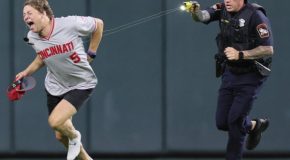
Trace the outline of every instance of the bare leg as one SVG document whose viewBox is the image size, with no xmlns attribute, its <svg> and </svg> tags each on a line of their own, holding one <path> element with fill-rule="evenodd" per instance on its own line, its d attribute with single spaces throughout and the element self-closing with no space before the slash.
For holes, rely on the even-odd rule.
<svg viewBox="0 0 290 160">
<path fill-rule="evenodd" d="M 76 138 L 77 134 L 72 122 L 71 117 L 77 112 L 74 106 L 67 101 L 66 100 L 62 100 L 55 108 L 49 117 L 49 120 L 48 120 L 51 127 L 55 130 L 56 137 L 67 149 L 68 145 L 68 140 L 71 139 Z M 82 145 L 81 148 L 78 158 L 81 160 L 88 160 L 92 159 L 90 157 L 83 147 Z"/>
<path fill-rule="evenodd" d="M 70 139 L 76 138 L 77 134 L 75 133 L 75 129 L 72 124 L 71 119 L 72 116 L 77 112 L 73 105 L 68 102 L 69 101 L 63 100 L 59 102 L 59 103 L 54 109 L 50 115 L 48 121 L 52 129 L 59 132 Z"/>
<path fill-rule="evenodd" d="M 68 138 L 60 133 L 61 132 L 55 131 L 55 133 L 56 139 L 64 145 L 67 150 L 68 147 Z"/>
</svg>

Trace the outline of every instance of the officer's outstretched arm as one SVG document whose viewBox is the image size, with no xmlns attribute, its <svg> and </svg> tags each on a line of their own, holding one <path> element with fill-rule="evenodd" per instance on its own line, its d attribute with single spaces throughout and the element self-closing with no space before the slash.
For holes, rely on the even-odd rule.
<svg viewBox="0 0 290 160">
<path fill-rule="evenodd" d="M 210 19 L 210 15 L 208 11 L 206 10 L 200 10 L 200 4 L 196 1 L 190 1 L 191 3 L 191 8 L 190 6 L 189 11 L 192 15 L 193 20 L 199 22 L 206 22 Z"/>
</svg>

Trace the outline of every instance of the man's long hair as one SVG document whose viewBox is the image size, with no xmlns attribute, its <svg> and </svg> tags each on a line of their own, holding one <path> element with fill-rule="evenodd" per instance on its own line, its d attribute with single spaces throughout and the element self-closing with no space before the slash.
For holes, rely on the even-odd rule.
<svg viewBox="0 0 290 160">
<path fill-rule="evenodd" d="M 42 13 L 46 12 L 46 15 L 50 18 L 48 19 L 52 19 L 53 15 L 53 12 L 47 0 L 25 0 L 24 6 L 29 5 L 37 10 Z"/>
</svg>

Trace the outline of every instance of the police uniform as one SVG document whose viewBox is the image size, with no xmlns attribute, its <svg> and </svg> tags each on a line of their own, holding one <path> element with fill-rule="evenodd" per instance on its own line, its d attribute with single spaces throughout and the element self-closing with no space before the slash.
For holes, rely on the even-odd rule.
<svg viewBox="0 0 290 160">
<path fill-rule="evenodd" d="M 259 71 L 256 62 L 262 64 L 267 67 L 270 67 L 271 62 L 271 58 L 267 57 L 254 60 L 245 60 L 241 59 L 233 61 L 227 60 L 223 52 L 226 47 L 232 47 L 239 51 L 250 50 L 260 46 L 273 46 L 273 41 L 270 23 L 263 8 L 255 4 L 246 3 L 244 7 L 237 13 L 231 13 L 227 12 L 223 3 L 219 3 L 208 9 L 207 10 L 210 16 L 209 20 L 203 23 L 209 23 L 213 21 L 219 21 L 220 28 L 220 32 L 217 37 L 217 43 L 219 52 L 216 56 L 218 61 L 217 65 L 219 68 L 219 74 L 221 74 L 221 79 L 222 83 L 219 90 L 218 101 L 216 115 L 216 124 L 219 130 L 228 131 L 229 138 L 228 140 L 226 158 L 228 160 L 237 160 L 241 159 L 246 136 L 252 126 L 251 120 L 248 116 L 254 102 L 263 84 L 267 80 L 267 75 L 263 74 L 263 71 Z"/>
</svg>

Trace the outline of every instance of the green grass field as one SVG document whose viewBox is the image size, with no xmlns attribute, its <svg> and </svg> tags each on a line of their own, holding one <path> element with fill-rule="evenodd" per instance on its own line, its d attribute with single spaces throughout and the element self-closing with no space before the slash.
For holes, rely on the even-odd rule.
<svg viewBox="0 0 290 160">
<path fill-rule="evenodd" d="M 148 158 L 119 158 L 115 159 L 111 158 L 102 158 L 98 159 L 100 158 L 96 158 L 93 160 L 223 160 L 225 159 L 217 158 L 209 158 L 211 159 L 205 158 L 150 158 L 152 159 Z M 57 158 L 55 159 L 39 158 L 33 158 L 33 160 L 63 160 L 66 158 L 61 159 Z M 289 160 L 289 158 L 280 158 L 276 157 L 278 158 L 267 158 L 267 160 Z M 30 160 L 32 159 L 23 158 L 11 159 L 7 159 L 3 158 L 5 159 L 0 158 L 2 160 Z M 244 160 L 261 160 L 266 158 L 254 158 L 256 159 L 251 158 L 249 159 L 245 158 Z"/>
</svg>

